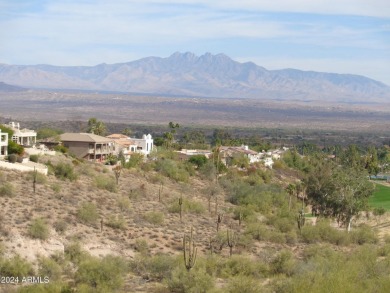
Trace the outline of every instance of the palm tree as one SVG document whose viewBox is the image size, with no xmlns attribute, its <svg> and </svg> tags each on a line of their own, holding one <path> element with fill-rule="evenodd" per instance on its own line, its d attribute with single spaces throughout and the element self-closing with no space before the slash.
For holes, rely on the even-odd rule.
<svg viewBox="0 0 390 293">
<path fill-rule="evenodd" d="M 288 191 L 289 197 L 289 211 L 291 208 L 291 201 L 292 197 L 295 193 L 297 189 L 295 184 L 290 183 L 286 188 L 287 193 Z"/>
</svg>

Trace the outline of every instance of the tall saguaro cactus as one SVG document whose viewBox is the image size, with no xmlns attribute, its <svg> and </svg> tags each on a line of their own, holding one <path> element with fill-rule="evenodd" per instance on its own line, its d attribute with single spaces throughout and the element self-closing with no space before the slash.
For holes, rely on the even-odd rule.
<svg viewBox="0 0 390 293">
<path fill-rule="evenodd" d="M 180 221 L 182 221 L 182 209 L 183 201 L 182 194 L 178 200 L 180 211 L 179 210 L 180 214 Z"/>
<path fill-rule="evenodd" d="M 236 238 L 237 240 L 236 234 L 232 231 L 230 232 L 228 228 L 227 233 L 227 243 L 230 249 L 230 256 L 232 256 L 232 250 L 236 243 Z"/>
<path fill-rule="evenodd" d="M 161 182 L 158 193 L 158 201 L 161 202 L 161 197 L 163 190 L 163 186 L 164 186 L 162 182 Z"/>
<path fill-rule="evenodd" d="M 195 266 L 196 262 L 197 253 L 197 249 L 193 240 L 193 229 L 191 226 L 191 232 L 189 238 L 188 236 L 184 234 L 183 239 L 183 245 L 184 263 L 186 268 L 188 272 Z"/>
<path fill-rule="evenodd" d="M 217 225 L 217 233 L 219 231 L 219 227 L 222 222 L 223 216 L 222 214 L 218 214 L 217 217 L 216 221 Z"/>
<path fill-rule="evenodd" d="M 303 209 L 298 213 L 297 220 L 298 228 L 301 233 L 301 230 L 305 223 L 305 218 L 304 211 Z"/>
<path fill-rule="evenodd" d="M 37 175 L 37 171 L 35 167 L 34 166 L 33 177 L 33 191 L 35 195 L 36 189 Z"/>
</svg>

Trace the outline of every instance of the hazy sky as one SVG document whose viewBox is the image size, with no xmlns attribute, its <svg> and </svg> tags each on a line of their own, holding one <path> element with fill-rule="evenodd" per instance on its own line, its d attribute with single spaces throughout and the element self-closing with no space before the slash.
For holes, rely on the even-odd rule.
<svg viewBox="0 0 390 293">
<path fill-rule="evenodd" d="M 151 0 L 29 0 L 0 0 L 0 63 L 17 64 L 90 65 L 104 63 L 115 63 L 132 61 L 144 57 L 153 56 L 166 57 L 177 51 L 182 52 L 189 51 L 199 55 L 209 52 L 214 54 L 223 53 L 238 61 L 252 61 L 268 69 L 293 68 L 307 70 L 360 74 L 382 81 L 390 85 L 390 0 L 210 0 L 181 0 L 173 1 Z"/>
</svg>

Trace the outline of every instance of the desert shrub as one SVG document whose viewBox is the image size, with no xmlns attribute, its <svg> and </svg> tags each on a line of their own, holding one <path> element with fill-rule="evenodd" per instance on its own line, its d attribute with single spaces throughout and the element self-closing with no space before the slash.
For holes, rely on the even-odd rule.
<svg viewBox="0 0 390 293">
<path fill-rule="evenodd" d="M 183 212 L 186 212 L 196 214 L 201 214 L 205 212 L 206 210 L 202 203 L 201 203 L 197 201 L 193 201 L 186 198 L 183 198 L 182 209 Z M 180 206 L 178 200 L 179 199 L 174 199 L 170 204 L 168 207 L 168 211 L 171 213 L 179 213 L 180 211 Z"/>
<path fill-rule="evenodd" d="M 115 155 L 109 154 L 106 159 L 106 164 L 114 166 L 112 165 L 115 165 L 118 161 L 118 157 Z"/>
<path fill-rule="evenodd" d="M 292 275 L 294 269 L 295 263 L 293 256 L 290 251 L 283 250 L 278 254 L 277 254 L 275 258 L 271 261 L 270 266 L 270 271 L 275 274 L 285 274 L 288 276 Z"/>
<path fill-rule="evenodd" d="M 316 226 L 309 225 L 305 225 L 302 229 L 301 231 L 301 235 L 304 242 L 309 243 L 316 243 L 321 241 L 321 237 L 319 231 Z"/>
<path fill-rule="evenodd" d="M 38 163 L 39 157 L 38 155 L 30 155 L 29 160 L 33 162 Z"/>
<path fill-rule="evenodd" d="M 30 237 L 37 239 L 45 240 L 49 238 L 49 229 L 47 225 L 44 221 L 43 219 L 39 218 L 33 221 L 28 230 L 28 233 Z"/>
<path fill-rule="evenodd" d="M 41 257 L 40 259 L 39 257 L 39 261 L 38 268 L 39 266 L 38 273 L 40 276 L 49 277 L 50 281 L 53 281 L 58 280 L 61 278 L 62 270 L 61 266 L 52 259 L 50 258 L 45 257 Z"/>
<path fill-rule="evenodd" d="M 177 259 L 171 256 L 162 254 L 158 254 L 150 257 L 145 257 L 144 255 L 136 256 L 130 263 L 130 267 L 132 271 L 138 275 L 143 276 L 147 276 L 148 280 L 158 281 L 162 281 L 164 278 L 168 278 L 171 272 L 177 264 Z"/>
<path fill-rule="evenodd" d="M 119 289 L 123 285 L 124 281 L 124 277 L 128 271 L 128 267 L 125 261 L 121 258 L 108 255 L 101 259 L 93 257 L 89 257 L 79 263 L 78 269 L 76 273 L 76 282 L 79 284 L 84 284 L 86 285 L 95 292 L 113 292 Z"/>
<path fill-rule="evenodd" d="M 148 222 L 155 225 L 159 225 L 163 224 L 164 220 L 164 215 L 162 212 L 158 212 L 152 211 L 144 214 L 144 219 Z"/>
<path fill-rule="evenodd" d="M 63 220 L 56 220 L 58 221 L 54 222 L 53 226 L 56 232 L 61 233 L 61 234 L 64 233 L 67 227 L 67 222 Z"/>
<path fill-rule="evenodd" d="M 65 163 L 61 162 L 54 166 L 53 165 L 54 171 L 54 175 L 58 178 L 63 180 L 67 179 L 71 181 L 73 181 L 77 179 L 77 175 L 74 171 L 74 169 L 72 165 Z"/>
<path fill-rule="evenodd" d="M 125 230 L 127 225 L 126 221 L 122 215 L 111 215 L 108 220 L 106 224 L 108 226 L 115 229 Z"/>
<path fill-rule="evenodd" d="M 192 164 L 193 164 L 199 168 L 205 165 L 207 161 L 207 159 L 205 155 L 193 155 L 195 156 L 191 156 L 188 161 Z"/>
<path fill-rule="evenodd" d="M 34 271 L 32 265 L 27 261 L 23 259 L 18 255 L 8 259 L 2 260 L 0 260 L 0 275 L 6 277 L 19 277 L 19 280 L 20 279 L 25 276 L 30 276 L 34 274 Z"/>
<path fill-rule="evenodd" d="M 253 239 L 265 241 L 269 239 L 270 233 L 270 229 L 266 228 L 268 227 L 262 223 L 258 222 L 252 222 L 254 223 L 249 223 L 246 228 L 245 233 L 246 235 L 250 235 Z"/>
<path fill-rule="evenodd" d="M 9 140 L 8 143 L 8 149 L 7 147 L 8 154 L 13 155 L 13 154 L 22 155 L 24 151 L 24 147 L 18 144 L 11 140 Z"/>
<path fill-rule="evenodd" d="M 161 159 L 157 161 L 155 166 L 155 170 L 161 174 L 174 180 L 180 182 L 187 182 L 189 178 L 189 174 L 187 170 L 186 169 L 184 164 L 170 159 Z"/>
<path fill-rule="evenodd" d="M 8 183 L 3 183 L 0 187 L 0 197 L 12 197 L 16 196 L 15 190 L 14 186 L 10 183 L 6 182 Z"/>
<path fill-rule="evenodd" d="M 142 154 L 135 153 L 133 154 L 132 154 L 127 163 L 124 164 L 125 168 L 133 168 L 137 167 L 142 163 L 144 159 L 144 155 Z"/>
<path fill-rule="evenodd" d="M 117 199 L 117 204 L 119 208 L 122 212 L 127 212 L 129 211 L 131 207 L 131 203 L 128 197 L 122 196 Z"/>
<path fill-rule="evenodd" d="M 53 148 L 56 152 L 60 152 L 64 154 L 67 153 L 68 153 L 68 148 L 64 147 L 66 146 L 60 145 L 58 145 Z"/>
<path fill-rule="evenodd" d="M 352 242 L 360 245 L 368 243 L 377 243 L 378 239 L 377 235 L 373 229 L 366 225 L 361 225 L 361 226 L 351 231 L 350 234 L 351 240 Z"/>
<path fill-rule="evenodd" d="M 270 216 L 268 219 L 267 224 L 273 226 L 281 232 L 285 233 L 293 230 L 296 224 L 296 222 L 294 218 L 281 217 L 278 215 L 274 215 L 276 216 Z"/>
<path fill-rule="evenodd" d="M 337 245 L 347 245 L 351 242 L 350 235 L 343 230 L 338 230 L 330 226 L 329 220 L 322 219 L 317 221 L 316 226 L 306 225 L 302 228 L 301 235 L 304 242 L 309 243 L 326 242 L 331 243 Z"/>
<path fill-rule="evenodd" d="M 135 249 L 142 254 L 147 254 L 149 251 L 149 246 L 147 241 L 145 240 L 147 239 L 139 238 L 137 239 L 136 240 L 134 246 Z"/>
<path fill-rule="evenodd" d="M 70 293 L 74 292 L 69 286 L 69 285 L 60 281 L 51 281 L 50 279 L 50 282 L 46 284 L 37 284 L 26 286 L 24 286 L 18 289 L 17 293 Z"/>
<path fill-rule="evenodd" d="M 89 177 L 93 177 L 95 174 L 96 173 L 91 164 L 80 164 L 77 169 L 79 174 L 85 175 Z"/>
<path fill-rule="evenodd" d="M 275 243 L 281 244 L 285 244 L 286 242 L 286 234 L 282 232 L 277 231 L 273 231 L 271 230 L 268 235 L 268 241 Z"/>
<path fill-rule="evenodd" d="M 226 287 L 225 292 L 230 293 L 244 292 L 247 293 L 260 293 L 264 291 L 261 287 L 260 283 L 255 279 L 251 277 L 243 275 L 239 275 L 229 279 L 228 285 Z"/>
<path fill-rule="evenodd" d="M 57 183 L 52 183 L 54 184 L 50 185 L 51 189 L 56 193 L 59 193 L 61 190 L 61 185 L 60 185 Z"/>
<path fill-rule="evenodd" d="M 88 253 L 83 250 L 82 250 L 81 246 L 79 242 L 73 242 L 67 245 L 66 245 L 64 250 L 66 259 L 76 264 L 80 263 L 80 262 L 89 257 Z"/>
<path fill-rule="evenodd" d="M 90 202 L 85 202 L 83 203 L 82 203 L 77 212 L 77 217 L 84 223 L 89 224 L 93 224 L 97 221 L 99 216 L 97 210 L 96 206 L 94 203 Z"/>
<path fill-rule="evenodd" d="M 234 276 L 242 275 L 255 277 L 259 277 L 266 272 L 267 268 L 266 269 L 266 264 L 259 262 L 252 261 L 249 257 L 244 256 L 240 255 L 234 255 L 225 261 L 221 270 L 221 276 L 224 278 L 230 278 Z"/>
<path fill-rule="evenodd" d="M 100 175 L 95 178 L 95 182 L 96 186 L 100 189 L 106 190 L 110 192 L 115 192 L 117 191 L 117 187 L 115 178 L 110 176 L 108 177 L 109 176 Z"/>
<path fill-rule="evenodd" d="M 12 154 L 8 156 L 8 161 L 11 163 L 16 163 L 18 156 L 16 154 Z"/>
<path fill-rule="evenodd" d="M 207 162 L 200 167 L 198 169 L 202 178 L 207 179 L 212 181 L 213 180 L 216 178 L 216 168 L 212 160 L 208 160 Z"/>
<path fill-rule="evenodd" d="M 286 169 L 287 166 L 286 165 L 283 160 L 275 160 L 273 165 L 272 168 L 277 170 L 279 169 L 284 170 L 282 169 Z"/>
<path fill-rule="evenodd" d="M 39 172 L 36 172 L 36 174 L 34 174 L 34 171 L 31 171 L 27 173 L 27 176 L 30 181 L 33 181 L 35 175 L 36 183 L 39 184 L 45 184 L 47 180 L 46 176 L 43 174 Z"/>
<path fill-rule="evenodd" d="M 187 293 L 205 292 L 209 292 L 214 286 L 214 280 L 211 276 L 206 273 L 204 269 L 194 269 L 188 272 L 182 267 L 176 267 L 172 272 L 169 278 L 166 279 L 166 283 L 168 288 L 171 292 L 189 292 Z"/>
</svg>

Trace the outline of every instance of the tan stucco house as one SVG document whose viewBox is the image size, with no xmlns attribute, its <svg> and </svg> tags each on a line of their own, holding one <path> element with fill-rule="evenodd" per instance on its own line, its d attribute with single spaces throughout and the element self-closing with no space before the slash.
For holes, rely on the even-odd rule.
<svg viewBox="0 0 390 293">
<path fill-rule="evenodd" d="M 86 159 L 92 161 L 101 162 L 106 160 L 108 155 L 114 154 L 115 146 L 113 141 L 114 140 L 90 133 L 65 133 L 60 135 L 60 140 L 65 147 L 69 149 L 69 152 L 73 154 L 79 158 Z"/>
</svg>

